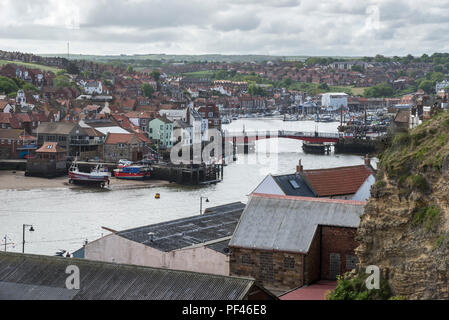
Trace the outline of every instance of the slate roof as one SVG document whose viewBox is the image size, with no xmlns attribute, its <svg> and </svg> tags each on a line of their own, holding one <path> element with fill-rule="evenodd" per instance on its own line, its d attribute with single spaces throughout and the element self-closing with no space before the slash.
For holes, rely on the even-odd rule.
<svg viewBox="0 0 449 320">
<path fill-rule="evenodd" d="M 40 300 L 46 299 L 63 300 L 242 300 L 255 288 L 259 288 L 269 294 L 266 290 L 256 284 L 254 279 L 231 277 L 183 271 L 179 271 L 138 266 L 67 258 L 0 252 L 0 300 L 4 299 L 11 300 L 17 299 Z M 80 290 L 66 290 L 66 269 L 70 264 L 78 267 L 80 271 Z"/>
<path fill-rule="evenodd" d="M 357 166 L 353 166 L 311 170 L 304 170 L 303 174 L 308 183 L 316 194 L 320 197 L 343 195 L 353 194 L 356 193 L 369 176 L 374 173 L 371 167 L 364 165 L 359 165 Z"/>
<path fill-rule="evenodd" d="M 275 181 L 283 191 L 286 195 L 291 196 L 316 197 L 317 196 L 313 190 L 309 187 L 307 183 L 301 175 L 295 174 L 290 174 L 286 175 L 282 175 L 272 176 Z M 294 180 L 298 185 L 300 187 L 295 189 L 290 181 Z"/>
<path fill-rule="evenodd" d="M 223 238 L 232 236 L 244 208 L 237 210 L 231 210 L 205 214 L 161 223 L 127 230 L 116 233 L 116 234 L 129 240 L 137 242 L 151 247 L 164 252 L 167 252 Z M 153 241 L 150 241 L 149 233 L 154 233 Z"/>
<path fill-rule="evenodd" d="M 244 203 L 240 202 L 233 202 L 235 203 L 231 203 L 214 207 L 207 208 L 205 211 L 205 214 L 216 213 L 227 213 L 236 211 L 243 212 L 244 209 L 246 205 Z"/>
<path fill-rule="evenodd" d="M 308 253 L 311 244 L 317 228 L 320 225 L 335 226 L 357 228 L 360 222 L 360 217 L 364 211 L 365 202 L 356 201 L 286 196 L 259 194 L 252 194 L 248 203 L 242 215 L 239 223 L 229 244 L 230 247 L 238 247 L 254 249 L 271 250 L 290 252 Z"/>
</svg>

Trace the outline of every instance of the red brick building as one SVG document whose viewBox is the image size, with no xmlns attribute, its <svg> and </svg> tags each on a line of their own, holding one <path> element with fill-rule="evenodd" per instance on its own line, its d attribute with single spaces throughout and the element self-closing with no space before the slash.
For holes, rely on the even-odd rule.
<svg viewBox="0 0 449 320">
<path fill-rule="evenodd" d="M 208 121 L 208 128 L 210 129 L 214 128 L 215 129 L 221 130 L 221 121 L 219 108 L 214 104 L 207 104 L 206 106 L 202 106 L 197 109 L 199 110 L 197 110 L 203 119 L 207 119 Z"/>
<path fill-rule="evenodd" d="M 360 222 L 360 216 L 364 210 L 365 202 L 343 200 L 256 194 L 252 194 L 229 245 L 231 250 L 230 269 L 231 275 L 250 277 L 254 278 L 268 288 L 286 291 L 316 282 L 320 280 L 335 280 L 337 276 L 355 268 L 357 262 L 354 251 L 357 246 L 355 239 L 356 230 Z"/>
</svg>

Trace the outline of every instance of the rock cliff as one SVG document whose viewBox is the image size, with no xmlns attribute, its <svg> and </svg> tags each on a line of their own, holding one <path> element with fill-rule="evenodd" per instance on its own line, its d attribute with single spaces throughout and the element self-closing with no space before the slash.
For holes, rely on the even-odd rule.
<svg viewBox="0 0 449 320">
<path fill-rule="evenodd" d="M 408 132 L 398 133 L 393 139 L 390 146 L 379 156 L 380 160 L 375 184 L 371 191 L 372 196 L 367 205 L 358 230 L 357 239 L 361 245 L 355 250 L 360 262 L 359 266 L 362 271 L 369 265 L 377 265 L 381 270 L 383 276 L 388 282 L 394 294 L 409 299 L 449 299 L 449 112 L 441 112 L 432 119 Z"/>
</svg>

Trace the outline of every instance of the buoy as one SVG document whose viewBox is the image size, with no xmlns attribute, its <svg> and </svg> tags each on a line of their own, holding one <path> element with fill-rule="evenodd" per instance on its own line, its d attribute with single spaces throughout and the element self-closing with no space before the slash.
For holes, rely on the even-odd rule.
<svg viewBox="0 0 449 320">
<path fill-rule="evenodd" d="M 160 195 L 158 192 L 155 196 L 155 199 L 160 199 Z"/>
</svg>

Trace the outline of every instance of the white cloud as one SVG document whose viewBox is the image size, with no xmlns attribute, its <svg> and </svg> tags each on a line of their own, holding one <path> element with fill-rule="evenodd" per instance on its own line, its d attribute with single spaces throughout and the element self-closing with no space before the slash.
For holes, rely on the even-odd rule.
<svg viewBox="0 0 449 320">
<path fill-rule="evenodd" d="M 449 42 L 449 9 L 445 0 L 417 1 L 393 0 L 328 0 L 324 1 L 308 0 L 231 0 L 227 1 L 209 0 L 101 0 L 97 1 L 81 0 L 20 0 L 0 0 L 0 49 L 17 50 L 40 53 L 65 51 L 67 41 L 71 41 L 72 51 L 86 54 L 157 53 L 193 54 L 197 53 L 300 55 L 372 55 L 376 54 L 397 55 L 430 53 L 444 50 Z"/>
</svg>

